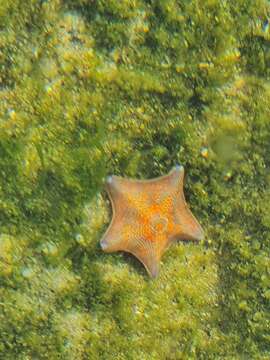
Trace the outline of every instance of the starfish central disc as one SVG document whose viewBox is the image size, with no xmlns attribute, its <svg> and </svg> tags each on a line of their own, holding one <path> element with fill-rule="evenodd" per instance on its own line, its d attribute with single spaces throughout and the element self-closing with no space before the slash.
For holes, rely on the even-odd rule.
<svg viewBox="0 0 270 360">
<path fill-rule="evenodd" d="M 153 215 L 150 220 L 150 226 L 154 233 L 157 234 L 163 234 L 167 231 L 168 225 L 168 218 L 159 214 L 155 214 L 157 215 Z"/>
</svg>

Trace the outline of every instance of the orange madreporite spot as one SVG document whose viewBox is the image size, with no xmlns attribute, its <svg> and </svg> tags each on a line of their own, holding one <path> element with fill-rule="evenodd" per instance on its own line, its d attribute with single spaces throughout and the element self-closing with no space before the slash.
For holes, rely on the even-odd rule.
<svg viewBox="0 0 270 360">
<path fill-rule="evenodd" d="M 105 252 L 124 251 L 131 253 L 139 259 L 144 265 L 149 274 L 153 277 L 157 277 L 159 270 L 159 263 L 162 255 L 171 242 L 178 239 L 187 240 L 199 240 L 203 238 L 203 231 L 200 225 L 190 211 L 185 201 L 183 189 L 184 170 L 182 166 L 175 166 L 169 174 L 155 179 L 145 180 L 139 180 L 127 179 L 115 176 L 111 176 L 107 179 L 106 188 L 112 204 L 113 216 L 111 223 L 101 240 L 101 247 Z"/>
<path fill-rule="evenodd" d="M 154 234 L 159 234 L 164 233 L 167 231 L 168 227 L 168 223 L 169 221 L 167 217 L 166 216 L 162 216 L 158 214 L 155 214 L 151 216 L 150 222 L 150 226 L 153 231 Z M 156 240 L 155 239 L 153 236 L 152 241 Z"/>
</svg>

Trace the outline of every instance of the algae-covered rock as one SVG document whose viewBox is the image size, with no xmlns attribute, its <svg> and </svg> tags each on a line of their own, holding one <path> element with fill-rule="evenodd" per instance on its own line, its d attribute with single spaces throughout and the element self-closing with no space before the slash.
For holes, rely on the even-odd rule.
<svg viewBox="0 0 270 360">
<path fill-rule="evenodd" d="M 244 1 L 110 0 L 6 0 L 0 2 L 0 359 L 147 359 L 268 359 L 270 355 L 270 267 L 269 202 L 270 166 L 269 4 L 267 0 Z M 106 176 L 110 174 L 146 179 L 165 174 L 177 163 L 182 163 L 186 170 L 185 193 L 192 210 L 205 230 L 205 240 L 198 244 L 174 244 L 162 258 L 160 277 L 150 280 L 139 262 L 125 253 L 105 254 L 100 250 L 99 241 L 111 218 L 110 204 L 103 189 Z"/>
</svg>

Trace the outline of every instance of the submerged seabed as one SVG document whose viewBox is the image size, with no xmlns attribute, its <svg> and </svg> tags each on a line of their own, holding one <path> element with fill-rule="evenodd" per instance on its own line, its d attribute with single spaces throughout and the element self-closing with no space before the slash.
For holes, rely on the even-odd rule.
<svg viewBox="0 0 270 360">
<path fill-rule="evenodd" d="M 270 203 L 269 199 L 270 163 L 270 93 L 269 2 L 264 0 L 243 1 L 109 0 L 68 0 L 34 1 L 7 0 L 0 3 L 0 359 L 6 359 L 201 359 L 270 359 L 270 255 Z M 121 253 L 105 254 L 100 250 L 99 241 L 110 220 L 111 210 L 104 191 L 104 179 L 109 174 L 145 179 L 165 174 L 174 165 L 181 163 L 186 169 L 185 191 L 190 207 L 204 228 L 206 239 L 199 244 L 178 244 L 171 247 L 162 259 L 160 276 L 155 280 L 150 280 L 140 263 L 134 258 Z"/>
</svg>

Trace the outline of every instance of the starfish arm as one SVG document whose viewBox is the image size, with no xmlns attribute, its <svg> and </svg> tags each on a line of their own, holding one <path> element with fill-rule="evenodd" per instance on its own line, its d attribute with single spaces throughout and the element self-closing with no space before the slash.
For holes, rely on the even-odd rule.
<svg viewBox="0 0 270 360">
<path fill-rule="evenodd" d="M 173 197 L 175 197 L 176 193 L 183 189 L 184 170 L 183 166 L 177 165 L 166 175 L 149 181 L 149 186 L 148 190 L 149 194 L 152 194 L 151 198 L 152 202 L 154 202 L 159 205 L 166 211 Z"/>
<path fill-rule="evenodd" d="M 107 252 L 110 252 L 122 250 L 124 249 L 129 236 L 128 235 L 130 228 L 129 224 L 133 223 L 136 217 L 136 209 L 131 206 L 127 195 L 127 191 L 125 179 L 123 179 L 117 176 L 108 176 L 106 183 L 105 188 L 109 196 L 112 208 L 112 220 L 107 230 L 103 236 L 100 242 L 102 249 Z"/>
<path fill-rule="evenodd" d="M 172 222 L 173 226 L 170 232 L 171 235 L 168 244 L 172 241 L 178 239 L 195 241 L 202 240 L 204 236 L 203 231 L 200 225 L 192 213 L 187 204 L 185 199 L 184 192 L 184 168 L 180 166 L 176 166 L 171 172 L 172 177 L 173 177 L 176 184 L 176 191 L 173 195 L 173 202 L 172 207 L 173 211 L 172 216 Z"/>
<path fill-rule="evenodd" d="M 172 169 L 168 175 L 169 176 L 171 180 L 173 185 L 175 185 L 177 190 L 179 191 L 183 190 L 184 174 L 184 167 L 180 165 L 177 165 Z"/>
<path fill-rule="evenodd" d="M 201 226 L 191 211 L 188 207 L 186 203 L 182 201 L 177 208 L 175 215 L 175 234 L 174 238 L 177 239 L 195 241 L 199 241 L 203 239 L 204 238 L 204 234 L 203 230 Z"/>
<path fill-rule="evenodd" d="M 154 244 L 151 243 L 143 240 L 144 239 L 139 239 L 136 245 L 131 247 L 127 248 L 126 252 L 127 251 L 134 255 L 144 266 L 147 271 L 151 277 L 155 278 L 158 276 L 159 272 L 159 264 L 160 258 L 155 248 Z"/>
<path fill-rule="evenodd" d="M 103 236 L 100 241 L 101 248 L 106 252 L 112 252 L 121 250 L 121 233 L 122 227 L 121 222 L 117 221 L 113 218 L 112 222 Z"/>
<path fill-rule="evenodd" d="M 136 244 L 139 237 L 142 236 L 142 224 L 140 223 L 140 219 L 135 211 L 130 207 L 128 206 L 123 208 L 123 211 L 118 211 L 113 213 L 113 217 L 111 223 L 102 238 L 100 242 L 102 249 L 107 252 L 122 251 L 127 251 L 132 244 Z"/>
<path fill-rule="evenodd" d="M 109 196 L 112 208 L 112 219 L 110 224 L 100 241 L 100 245 L 105 252 L 111 252 L 119 250 L 119 246 L 121 230 L 123 220 L 124 216 L 124 207 L 121 205 L 123 202 L 121 198 L 123 197 L 120 184 L 119 185 L 118 177 L 114 176 L 109 176 L 106 181 L 105 188 Z"/>
<path fill-rule="evenodd" d="M 107 180 L 106 181 L 105 188 L 108 194 L 112 204 L 113 212 L 114 213 L 119 210 L 118 207 L 120 206 L 117 206 L 121 203 L 125 192 L 122 185 L 121 178 L 120 178 L 116 176 L 108 176 Z"/>
</svg>

